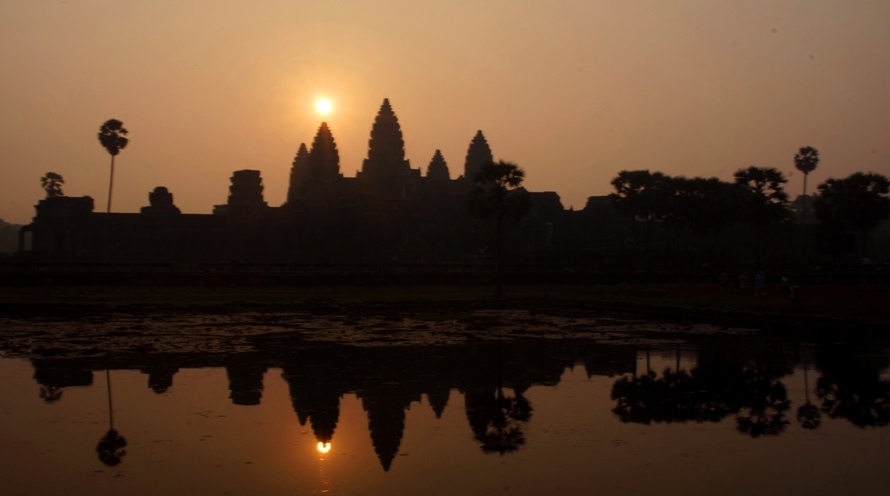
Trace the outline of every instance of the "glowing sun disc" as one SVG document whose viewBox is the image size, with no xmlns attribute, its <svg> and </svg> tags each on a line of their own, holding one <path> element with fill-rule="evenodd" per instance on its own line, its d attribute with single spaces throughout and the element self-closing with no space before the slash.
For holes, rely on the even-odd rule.
<svg viewBox="0 0 890 496">
<path fill-rule="evenodd" d="M 331 448 L 331 444 L 329 443 L 318 442 L 317 447 L 318 452 L 323 454 L 329 452 Z"/>
<path fill-rule="evenodd" d="M 317 112 L 323 115 L 329 114 L 333 110 L 333 105 L 331 101 L 325 98 L 321 98 L 316 101 L 315 107 Z"/>
</svg>

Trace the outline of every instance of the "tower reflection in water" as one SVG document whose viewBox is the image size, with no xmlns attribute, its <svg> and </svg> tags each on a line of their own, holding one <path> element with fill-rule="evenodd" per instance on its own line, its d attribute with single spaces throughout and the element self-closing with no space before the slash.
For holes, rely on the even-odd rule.
<svg viewBox="0 0 890 496">
<path fill-rule="evenodd" d="M 437 418 L 441 418 L 453 391 L 463 395 L 467 427 L 482 453 L 504 455 L 522 450 L 527 444 L 527 428 L 534 423 L 535 407 L 525 393 L 534 385 L 556 386 L 567 368 L 583 365 L 587 376 L 612 376 L 611 410 L 620 422 L 647 423 L 719 422 L 733 417 L 738 432 L 751 438 L 781 436 L 795 418 L 806 429 L 819 429 L 822 417 L 847 420 L 857 426 L 886 426 L 890 420 L 890 383 L 881 375 L 888 367 L 887 351 L 882 345 L 838 346 L 832 343 L 811 343 L 800 346 L 763 336 L 702 336 L 680 346 L 658 347 L 630 344 L 606 344 L 589 341 L 484 342 L 466 346 L 368 348 L 291 343 L 255 341 L 256 352 L 227 355 L 166 355 L 114 358 L 100 364 L 87 359 L 33 359 L 34 375 L 44 402 L 61 402 L 65 387 L 92 384 L 92 371 L 107 368 L 109 430 L 96 448 L 103 463 L 117 465 L 125 454 L 126 441 L 114 428 L 110 374 L 113 369 L 137 369 L 149 374 L 149 387 L 159 394 L 174 387 L 174 375 L 182 368 L 225 367 L 231 403 L 246 406 L 259 405 L 263 398 L 264 380 L 270 370 L 280 370 L 287 387 L 290 403 L 300 425 L 310 427 L 320 462 L 331 455 L 344 394 L 354 395 L 366 415 L 371 444 L 382 469 L 389 472 L 400 450 L 405 428 L 406 410 L 425 395 Z M 793 405 L 784 379 L 802 365 L 804 394 L 800 405 Z M 669 357 L 660 371 L 650 365 L 651 353 Z M 811 391 L 811 362 L 815 362 L 815 389 Z M 641 356 L 646 366 L 637 366 Z"/>
</svg>

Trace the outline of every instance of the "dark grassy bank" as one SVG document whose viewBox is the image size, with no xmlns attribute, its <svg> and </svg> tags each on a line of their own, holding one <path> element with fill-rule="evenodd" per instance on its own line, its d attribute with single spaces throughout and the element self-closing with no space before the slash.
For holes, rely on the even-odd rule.
<svg viewBox="0 0 890 496">
<path fill-rule="evenodd" d="M 258 309 L 351 313 L 372 312 L 418 312 L 459 313 L 470 309 L 491 308 L 525 309 L 541 313 L 586 314 L 593 312 L 635 315 L 677 320 L 733 322 L 742 325 L 785 327 L 791 325 L 848 326 L 876 329 L 890 328 L 890 285 L 870 283 L 854 284 L 809 284 L 800 286 L 800 301 L 796 304 L 777 286 L 768 287 L 765 295 L 755 295 L 753 289 L 722 289 L 715 284 L 695 283 L 651 283 L 647 284 L 567 285 L 508 285 L 505 300 L 495 300 L 489 285 L 330 285 L 271 286 L 267 285 L 173 286 L 136 285 L 124 286 L 78 286 L 0 287 L 0 313 L 19 317 L 56 315 L 73 317 L 110 311 L 150 312 L 163 311 L 239 311 Z"/>
</svg>

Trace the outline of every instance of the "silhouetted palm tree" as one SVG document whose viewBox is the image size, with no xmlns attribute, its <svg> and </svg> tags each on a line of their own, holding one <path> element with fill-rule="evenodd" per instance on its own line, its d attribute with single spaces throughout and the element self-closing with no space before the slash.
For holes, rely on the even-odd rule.
<svg viewBox="0 0 890 496">
<path fill-rule="evenodd" d="M 795 168 L 804 173 L 803 190 L 803 209 L 801 219 L 802 224 L 806 223 L 808 210 L 807 185 L 808 174 L 817 168 L 819 161 L 819 152 L 814 148 L 809 146 L 801 147 L 794 158 Z"/>
<path fill-rule="evenodd" d="M 62 184 L 64 184 L 64 180 L 61 175 L 54 172 L 47 172 L 41 179 L 41 185 L 45 192 L 46 192 L 47 198 L 52 198 L 64 195 L 63 194 L 62 189 Z"/>
<path fill-rule="evenodd" d="M 108 152 L 111 156 L 111 168 L 107 210 L 110 214 L 112 195 L 114 172 L 115 157 L 121 150 L 125 148 L 129 140 L 124 136 L 128 134 L 121 121 L 114 119 L 108 119 L 100 128 L 98 135 L 99 142 Z"/>
<path fill-rule="evenodd" d="M 469 194 L 470 208 L 474 215 L 480 218 L 495 218 L 495 262 L 496 266 L 495 283 L 495 298 L 503 298 L 502 265 L 502 234 L 504 221 L 509 220 L 517 222 L 523 218 L 529 209 L 529 198 L 527 192 L 520 187 L 526 174 L 519 166 L 514 163 L 501 160 L 497 162 L 483 164 L 474 180 L 473 186 Z"/>
</svg>

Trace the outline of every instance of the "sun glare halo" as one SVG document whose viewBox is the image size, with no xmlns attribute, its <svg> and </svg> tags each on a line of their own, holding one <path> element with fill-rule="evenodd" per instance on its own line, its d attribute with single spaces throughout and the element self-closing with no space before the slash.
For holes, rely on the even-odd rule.
<svg viewBox="0 0 890 496">
<path fill-rule="evenodd" d="M 325 98 L 320 98 L 316 100 L 315 106 L 316 110 L 319 114 L 326 115 L 332 111 L 333 107 L 333 103 L 329 99 Z"/>
</svg>

